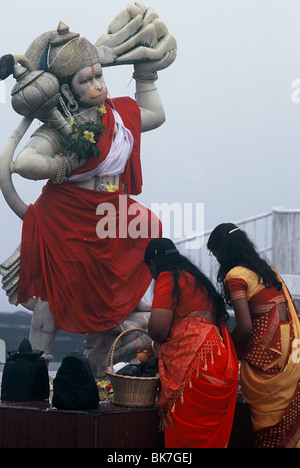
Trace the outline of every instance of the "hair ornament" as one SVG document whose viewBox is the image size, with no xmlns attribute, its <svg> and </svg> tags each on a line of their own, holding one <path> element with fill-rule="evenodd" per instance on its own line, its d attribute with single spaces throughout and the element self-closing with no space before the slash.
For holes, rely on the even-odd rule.
<svg viewBox="0 0 300 468">
<path fill-rule="evenodd" d="M 169 249 L 165 251 L 165 255 L 168 255 L 174 253 L 178 253 L 178 251 L 175 247 L 175 249 Z"/>
<path fill-rule="evenodd" d="M 236 228 L 235 228 L 228 232 L 230 233 L 227 234 L 230 234 L 238 230 L 240 230 L 240 228 L 238 227 Z"/>
</svg>

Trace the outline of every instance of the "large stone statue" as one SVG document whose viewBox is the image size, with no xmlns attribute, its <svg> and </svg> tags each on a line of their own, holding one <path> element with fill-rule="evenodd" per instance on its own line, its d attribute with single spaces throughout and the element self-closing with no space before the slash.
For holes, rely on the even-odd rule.
<svg viewBox="0 0 300 468">
<path fill-rule="evenodd" d="M 151 280 L 143 261 L 144 250 L 150 238 L 160 236 L 160 223 L 150 210 L 129 197 L 141 193 L 142 181 L 140 159 L 140 133 L 159 127 L 165 120 L 164 110 L 156 86 L 157 72 L 171 65 L 176 56 L 176 42 L 154 10 L 136 2 L 118 15 L 109 26 L 108 33 L 101 36 L 94 45 L 61 22 L 57 30 L 44 33 L 33 42 L 24 55 L 7 55 L 0 59 L 0 78 L 4 79 L 12 72 L 17 81 L 12 91 L 12 107 L 24 118 L 5 146 L 0 159 L 0 184 L 4 197 L 11 208 L 23 221 L 21 246 L 0 267 L 4 285 L 11 303 L 20 303 L 33 311 L 30 339 L 33 349 L 43 350 L 46 358 L 50 354 L 57 329 L 86 334 L 86 354 L 97 377 L 103 375 L 107 353 L 114 338 L 124 328 L 139 327 L 146 328 L 150 307 L 142 300 Z M 136 86 L 135 100 L 128 97 L 109 99 L 101 67 L 133 63 Z M 32 180 L 48 179 L 41 195 L 34 204 L 27 206 L 18 195 L 12 182 L 12 172 Z M 27 145 L 14 157 L 15 149 L 34 118 L 38 119 L 44 124 L 35 131 Z M 120 358 L 129 360 L 140 344 L 136 337 L 129 334 L 120 351 Z"/>
</svg>

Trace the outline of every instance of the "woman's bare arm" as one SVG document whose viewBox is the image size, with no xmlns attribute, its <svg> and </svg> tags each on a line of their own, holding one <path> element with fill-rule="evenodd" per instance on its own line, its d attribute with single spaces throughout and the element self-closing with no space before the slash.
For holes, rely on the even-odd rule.
<svg viewBox="0 0 300 468">
<path fill-rule="evenodd" d="M 148 324 L 148 330 L 149 334 L 153 340 L 159 344 L 162 344 L 167 338 L 169 334 L 174 314 L 174 310 L 160 309 L 152 309 Z"/>
<path fill-rule="evenodd" d="M 233 331 L 231 335 L 232 339 L 237 350 L 238 354 L 242 353 L 246 346 L 249 337 L 252 331 L 253 326 L 247 299 L 246 298 L 243 298 L 232 301 L 232 305 L 234 310 L 236 321 L 236 326 Z"/>
</svg>

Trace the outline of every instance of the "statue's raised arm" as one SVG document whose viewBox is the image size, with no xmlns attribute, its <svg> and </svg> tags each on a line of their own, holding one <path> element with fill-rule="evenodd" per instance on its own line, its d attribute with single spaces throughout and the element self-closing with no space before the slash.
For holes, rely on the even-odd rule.
<svg viewBox="0 0 300 468">
<path fill-rule="evenodd" d="M 136 2 L 117 15 L 109 25 L 107 33 L 100 36 L 95 44 L 103 67 L 126 64 L 134 64 L 134 77 L 136 81 L 136 100 L 142 112 L 142 131 L 151 130 L 161 125 L 165 119 L 164 110 L 154 83 L 157 79 L 157 72 L 166 68 L 172 64 L 176 58 L 177 46 L 176 39 L 168 30 L 165 24 L 151 7 L 147 8 L 140 2 Z"/>
</svg>

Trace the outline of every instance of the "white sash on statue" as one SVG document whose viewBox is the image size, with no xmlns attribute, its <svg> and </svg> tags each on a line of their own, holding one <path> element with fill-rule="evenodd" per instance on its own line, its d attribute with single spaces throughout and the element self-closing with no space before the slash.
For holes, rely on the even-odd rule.
<svg viewBox="0 0 300 468">
<path fill-rule="evenodd" d="M 132 134 L 125 126 L 120 116 L 116 110 L 112 109 L 115 119 L 115 123 L 119 125 L 119 128 L 115 138 L 112 143 L 110 150 L 104 161 L 95 168 L 85 173 L 71 175 L 66 181 L 74 182 L 88 180 L 95 176 L 100 177 L 107 175 L 114 176 L 123 173 L 124 169 L 132 151 L 134 140 Z"/>
</svg>

